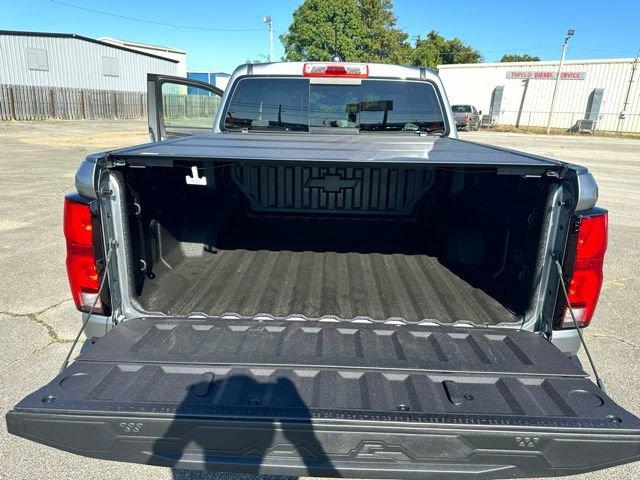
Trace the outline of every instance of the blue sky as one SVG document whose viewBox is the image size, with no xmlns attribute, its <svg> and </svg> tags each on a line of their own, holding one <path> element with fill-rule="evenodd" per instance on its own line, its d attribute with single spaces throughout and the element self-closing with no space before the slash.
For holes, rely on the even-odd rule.
<svg viewBox="0 0 640 480">
<path fill-rule="evenodd" d="M 293 10 L 302 0 L 279 0 L 275 1 L 239 0 L 230 1 L 122 0 L 102 1 L 84 0 L 3 0 L 0 29 L 63 32 L 95 37 L 107 36 L 179 48 L 188 52 L 188 65 L 191 70 L 230 71 L 248 59 L 260 59 L 268 53 L 268 38 L 266 28 L 261 21 L 264 15 L 272 15 L 275 34 L 275 57 L 279 59 L 283 51 L 277 36 L 288 28 Z M 612 1 L 574 0 L 498 1 L 490 0 L 456 1 L 395 0 L 394 4 L 399 26 L 409 33 L 411 38 L 435 29 L 447 37 L 457 36 L 481 51 L 487 61 L 496 61 L 506 52 L 525 52 L 547 59 L 557 59 L 567 27 L 573 27 L 577 33 L 570 43 L 568 59 L 633 57 L 640 46 L 640 1 L 626 0 Z M 74 8 L 67 4 L 123 16 L 134 17 L 161 24 L 146 23 Z M 218 28 L 244 31 L 213 31 Z M 184 25 L 179 28 L 160 24 Z"/>
</svg>

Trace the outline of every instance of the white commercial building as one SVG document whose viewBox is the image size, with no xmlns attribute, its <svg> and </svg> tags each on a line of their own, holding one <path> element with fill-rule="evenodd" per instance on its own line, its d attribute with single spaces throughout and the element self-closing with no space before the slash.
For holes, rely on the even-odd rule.
<svg viewBox="0 0 640 480">
<path fill-rule="evenodd" d="M 542 61 L 537 62 L 467 64 L 439 65 L 438 70 L 444 84 L 451 104 L 470 104 L 483 112 L 493 124 L 522 126 L 547 126 L 559 61 Z M 596 130 L 628 132 L 640 132 L 640 69 L 636 59 L 604 59 L 564 61 L 551 122 L 552 127 L 569 129 L 575 128 L 579 120 L 594 120 Z"/>
</svg>

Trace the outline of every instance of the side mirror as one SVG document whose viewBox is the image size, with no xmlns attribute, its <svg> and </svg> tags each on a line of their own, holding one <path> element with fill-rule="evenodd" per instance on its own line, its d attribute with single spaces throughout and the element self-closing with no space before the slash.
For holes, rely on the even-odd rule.
<svg viewBox="0 0 640 480">
<path fill-rule="evenodd" d="M 482 110 L 478 110 L 478 114 L 481 115 L 482 115 Z"/>
</svg>

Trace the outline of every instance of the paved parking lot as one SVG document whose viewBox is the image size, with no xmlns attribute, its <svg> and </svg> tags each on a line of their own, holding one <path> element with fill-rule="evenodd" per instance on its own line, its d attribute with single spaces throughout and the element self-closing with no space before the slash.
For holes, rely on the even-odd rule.
<svg viewBox="0 0 640 480">
<path fill-rule="evenodd" d="M 87 153 L 147 141 L 145 123 L 137 121 L 103 121 L 97 122 L 50 121 L 34 123 L 0 123 L 0 359 L 0 411 L 3 417 L 0 432 L 0 479 L 169 479 L 220 479 L 240 476 L 221 474 L 205 474 L 87 459 L 9 436 L 4 425 L 4 413 L 26 394 L 54 377 L 80 324 L 70 298 L 64 265 L 64 241 L 61 229 L 63 195 L 73 189 L 73 178 L 76 166 Z M 596 316 L 586 335 L 610 395 L 634 413 L 640 414 L 640 376 L 636 374 L 640 359 L 640 254 L 640 141 L 593 137 L 546 136 L 482 132 L 462 134 L 467 139 L 510 147 L 586 165 L 595 175 L 600 186 L 600 204 L 610 210 L 610 243 L 605 266 L 606 278 Z M 574 478 L 591 479 L 636 479 L 640 477 L 640 463 Z"/>
</svg>

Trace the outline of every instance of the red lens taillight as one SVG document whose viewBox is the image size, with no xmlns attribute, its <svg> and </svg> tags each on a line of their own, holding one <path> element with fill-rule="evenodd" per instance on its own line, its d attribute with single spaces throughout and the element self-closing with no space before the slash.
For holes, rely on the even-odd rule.
<svg viewBox="0 0 640 480">
<path fill-rule="evenodd" d="M 89 204 L 84 202 L 75 195 L 65 197 L 64 208 L 64 232 L 66 240 L 67 254 L 66 264 L 69 282 L 73 298 L 77 308 L 82 311 L 88 311 L 92 306 L 98 295 L 100 279 L 96 266 L 96 261 L 94 249 L 93 228 L 93 220 Z M 99 299 L 94 311 L 101 312 L 103 308 Z"/>
<path fill-rule="evenodd" d="M 570 304 L 579 326 L 587 326 L 591 321 L 599 296 L 603 280 L 603 269 L 604 257 L 607 247 L 608 225 L 608 212 L 601 212 L 594 215 L 582 217 L 579 222 L 576 250 L 576 255 L 573 270 L 567 287 Z M 569 328 L 574 326 L 568 307 L 567 307 L 561 324 L 562 328 Z"/>
</svg>

